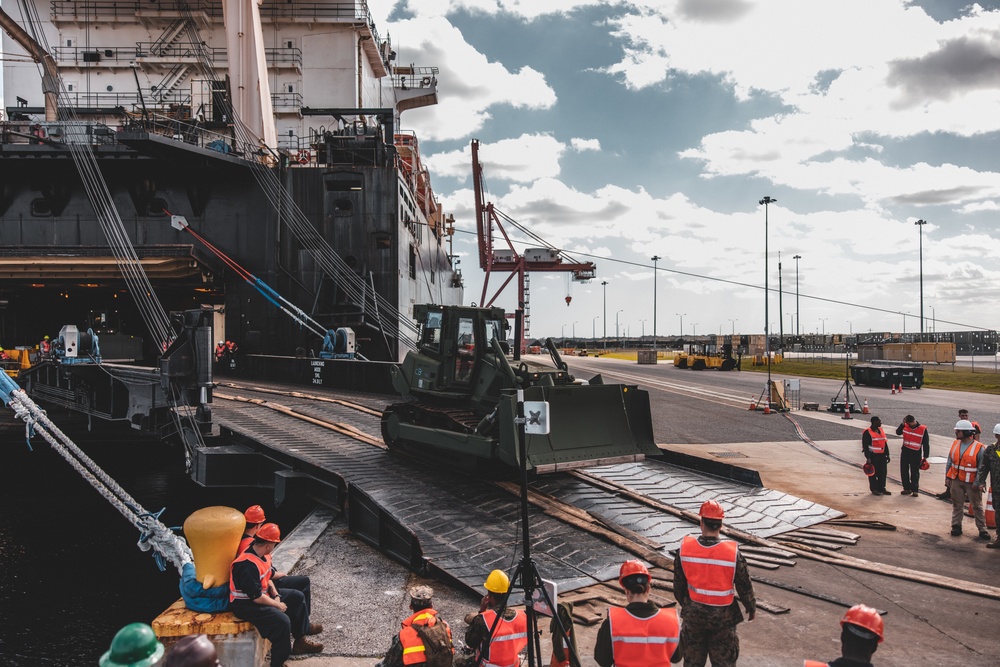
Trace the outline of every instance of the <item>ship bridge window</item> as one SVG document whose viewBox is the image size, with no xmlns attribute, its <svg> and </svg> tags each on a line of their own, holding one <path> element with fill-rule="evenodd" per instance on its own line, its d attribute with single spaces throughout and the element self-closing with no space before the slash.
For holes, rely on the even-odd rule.
<svg viewBox="0 0 1000 667">
<path fill-rule="evenodd" d="M 416 265 L 416 252 L 414 244 L 409 244 L 409 274 L 410 278 L 415 280 L 417 276 Z"/>
<path fill-rule="evenodd" d="M 334 216 L 343 217 L 347 217 L 353 215 L 354 211 L 354 204 L 352 200 L 345 198 L 339 198 L 333 201 L 332 212 Z"/>
<path fill-rule="evenodd" d="M 45 198 L 37 198 L 31 201 L 31 215 L 35 217 L 52 217 L 52 209 L 50 204 Z"/>
<path fill-rule="evenodd" d="M 339 192 L 362 191 L 364 188 L 364 181 L 362 176 L 358 175 L 345 175 L 341 174 L 325 178 L 324 183 L 326 190 L 330 192 Z"/>
</svg>

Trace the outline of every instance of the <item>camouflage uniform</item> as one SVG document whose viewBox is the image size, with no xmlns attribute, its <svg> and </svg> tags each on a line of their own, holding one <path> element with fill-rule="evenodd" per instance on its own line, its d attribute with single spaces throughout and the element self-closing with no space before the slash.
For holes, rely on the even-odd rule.
<svg viewBox="0 0 1000 667">
<path fill-rule="evenodd" d="M 735 667 L 739 654 L 739 642 L 736 625 L 744 620 L 737 598 L 727 607 L 710 606 L 693 601 L 689 596 L 687 580 L 683 570 L 678 549 L 674 562 L 674 596 L 681 606 L 681 623 L 680 644 L 684 652 L 684 667 L 703 667 L 710 656 L 712 667 Z M 748 614 L 755 612 L 756 602 L 747 564 L 741 553 L 737 553 L 734 587 Z M 718 538 L 699 536 L 698 541 L 704 546 L 710 546 L 719 542 Z"/>
</svg>

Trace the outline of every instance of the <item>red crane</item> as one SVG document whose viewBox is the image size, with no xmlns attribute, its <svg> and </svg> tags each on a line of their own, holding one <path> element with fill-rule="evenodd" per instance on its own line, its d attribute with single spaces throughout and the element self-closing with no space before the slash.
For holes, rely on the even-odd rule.
<svg viewBox="0 0 1000 667">
<path fill-rule="evenodd" d="M 476 216 L 480 266 L 486 272 L 480 306 L 489 308 L 516 275 L 519 295 L 517 309 L 523 313 L 523 328 L 518 346 L 523 353 L 530 326 L 529 272 L 562 272 L 571 274 L 573 280 L 585 282 L 596 277 L 596 265 L 592 262 L 578 262 L 561 250 L 553 247 L 542 238 L 508 216 L 496 210 L 492 202 L 485 202 L 483 171 L 479 158 L 479 140 L 473 140 L 471 144 L 473 175 L 476 204 Z M 504 225 L 505 223 L 537 242 L 540 247 L 528 247 L 519 253 Z M 493 295 L 487 300 L 490 278 L 494 271 L 509 273 Z M 500 238 L 494 239 L 494 226 L 502 237 L 501 247 L 497 247 Z M 572 297 L 567 295 L 566 302 L 568 306 Z"/>
</svg>

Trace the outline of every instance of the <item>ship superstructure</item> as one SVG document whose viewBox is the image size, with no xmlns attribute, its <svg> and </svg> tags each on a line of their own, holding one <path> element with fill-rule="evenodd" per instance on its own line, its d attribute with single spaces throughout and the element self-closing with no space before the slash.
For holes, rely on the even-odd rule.
<svg viewBox="0 0 1000 667">
<path fill-rule="evenodd" d="M 67 144 L 84 136 L 127 236 L 165 309 L 178 310 L 209 304 L 221 308 L 218 336 L 238 340 L 243 351 L 282 354 L 315 350 L 320 344 L 216 257 L 169 224 L 171 215 L 185 215 L 190 227 L 327 327 L 352 327 L 367 358 L 399 359 L 410 346 L 413 303 L 462 303 L 462 281 L 449 253 L 451 225 L 433 194 L 415 134 L 399 129 L 402 111 L 437 103 L 437 68 L 397 64 L 389 41 L 379 34 L 364 0 L 321 2 L 231 0 L 214 2 L 56 0 L 4 3 L 3 10 L 51 55 L 59 80 L 43 75 L 31 58 L 11 59 L 26 48 L 4 33 L 4 118 L 0 148 L 0 344 L 37 340 L 74 318 L 83 325 L 91 311 L 114 309 L 131 334 L 144 335 L 99 218 Z M 45 90 L 58 92 L 58 109 L 46 108 Z"/>
</svg>

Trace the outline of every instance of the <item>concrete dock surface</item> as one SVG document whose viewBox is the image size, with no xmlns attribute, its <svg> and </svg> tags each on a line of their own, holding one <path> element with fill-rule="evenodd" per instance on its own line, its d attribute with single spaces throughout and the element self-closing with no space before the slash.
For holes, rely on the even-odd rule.
<svg viewBox="0 0 1000 667">
<path fill-rule="evenodd" d="M 899 495 L 900 485 L 890 482 L 891 496 L 873 496 L 861 471 L 860 431 L 868 425 L 867 417 L 844 420 L 833 414 L 798 412 L 765 416 L 761 419 L 794 419 L 808 438 L 811 426 L 830 419 L 857 429 L 857 439 L 840 440 L 694 444 L 661 443 L 662 447 L 712 459 L 710 452 L 736 452 L 727 462 L 758 470 L 765 485 L 845 512 L 850 519 L 886 521 L 898 527 L 894 532 L 852 527 L 842 529 L 862 535 L 857 545 L 843 548 L 842 554 L 982 584 L 1000 585 L 1000 550 L 986 550 L 970 517 L 965 518 L 965 534 L 959 538 L 949 536 L 951 504 L 926 495 L 915 497 Z M 384 653 L 401 620 L 408 615 L 406 588 L 421 582 L 435 589 L 435 606 L 450 623 L 456 640 L 464 637 L 464 615 L 478 608 L 478 597 L 460 588 L 414 573 L 350 535 L 342 518 L 324 519 L 319 537 L 303 550 L 295 572 L 311 576 L 313 583 L 313 619 L 326 627 L 317 639 L 326 645 L 322 655 L 291 661 L 300 667 L 372 667 Z M 953 590 L 799 558 L 794 566 L 768 572 L 751 566 L 751 573 L 853 604 L 864 603 L 885 611 L 886 640 L 872 659 L 875 665 L 1000 665 L 1000 601 Z M 759 610 L 755 622 L 740 624 L 741 666 L 801 666 L 804 659 L 831 660 L 839 656 L 839 621 L 847 607 L 757 582 L 755 589 L 757 598 L 790 608 L 790 612 L 776 616 Z M 599 625 L 576 627 L 583 666 L 594 667 L 593 647 Z M 943 490 L 943 464 L 937 463 L 921 476 L 921 488 L 934 494 Z M 890 434 L 890 477 L 898 477 L 899 438 Z M 950 439 L 933 436 L 931 456 L 945 456 Z M 550 658 L 546 619 L 541 619 L 543 661 L 547 665 Z M 519 562 L 512 535 L 511 570 Z"/>
</svg>

